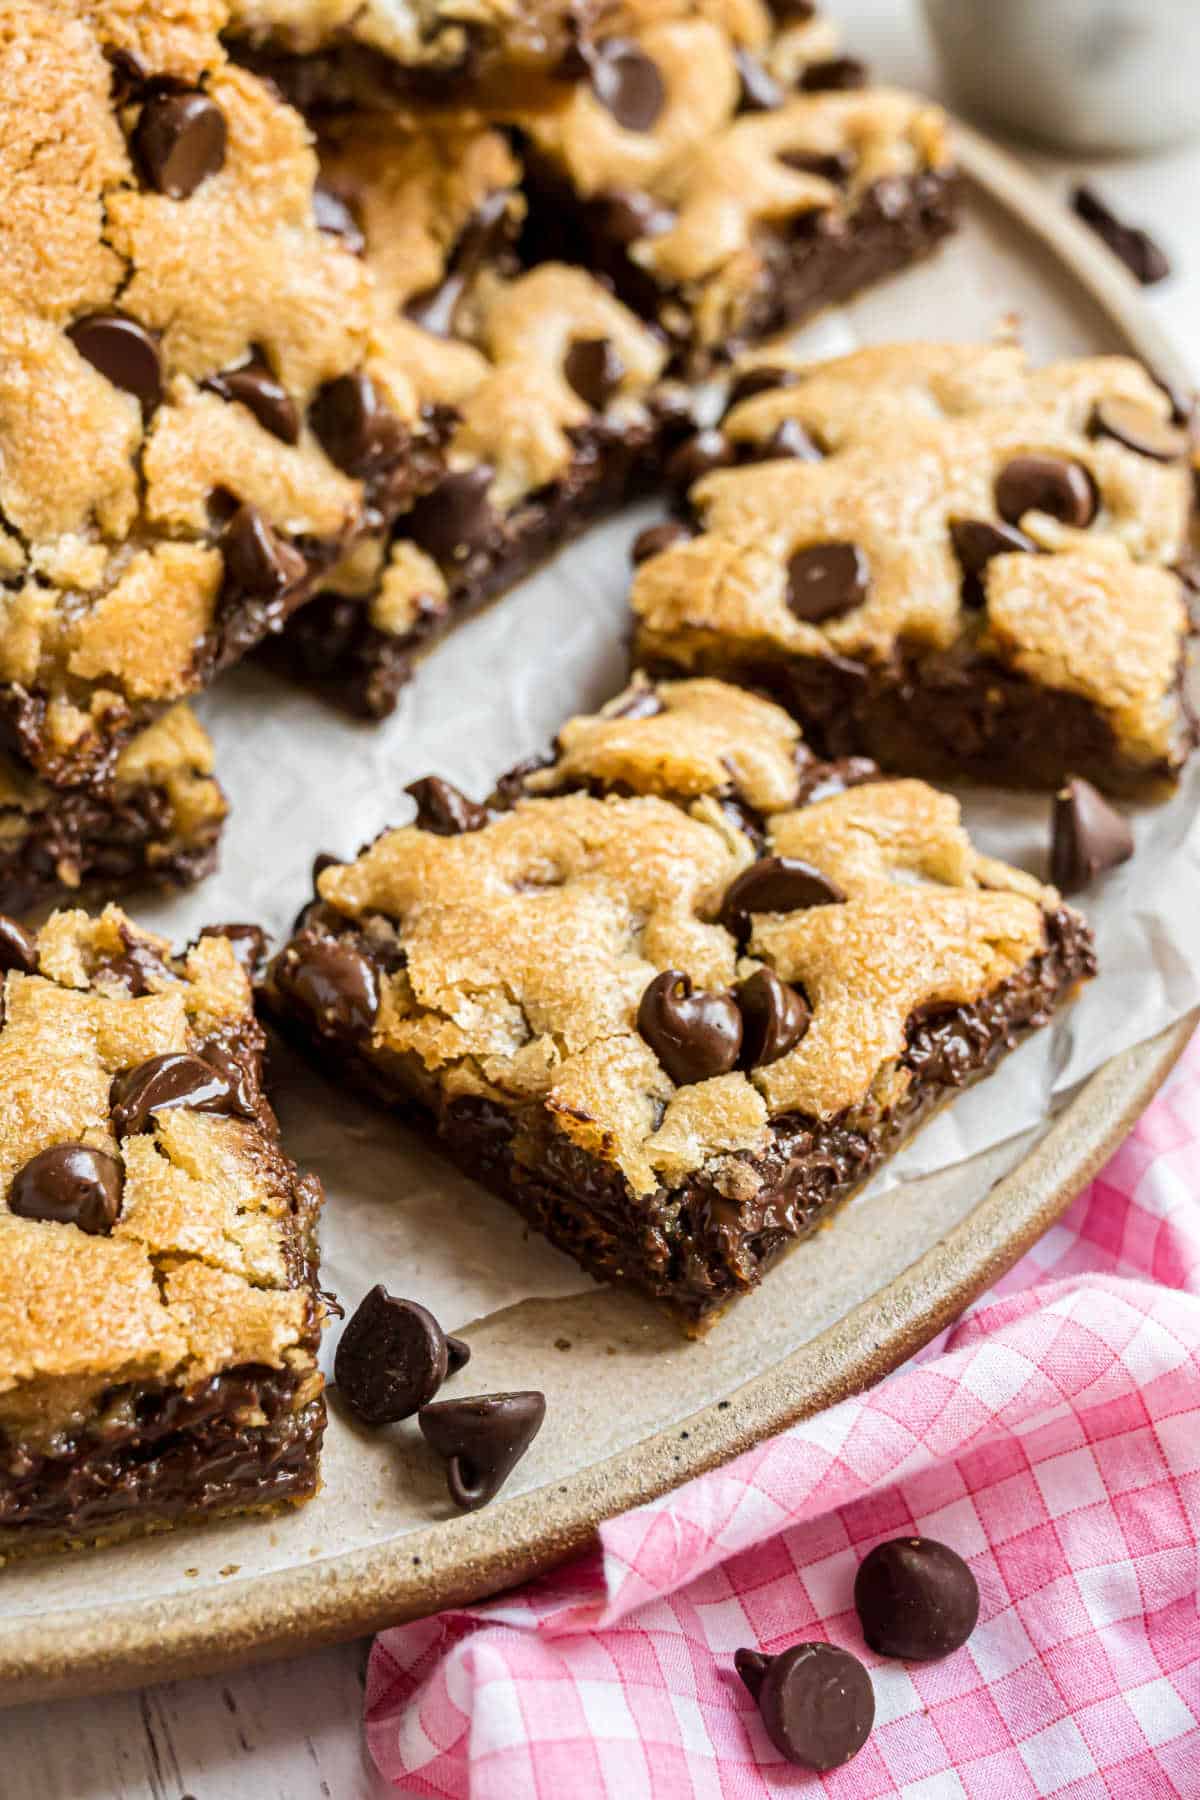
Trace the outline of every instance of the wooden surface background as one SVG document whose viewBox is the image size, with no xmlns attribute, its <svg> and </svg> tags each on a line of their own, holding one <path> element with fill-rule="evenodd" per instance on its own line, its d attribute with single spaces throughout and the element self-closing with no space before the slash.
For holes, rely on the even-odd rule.
<svg viewBox="0 0 1200 1800">
<path fill-rule="evenodd" d="M 284 1662 L 206 1680 L 174 1683 L 115 1696 L 0 1712 L 0 1795 L 12 1800 L 377 1800 L 391 1791 L 374 1773 L 361 1738 L 362 1693 L 368 1643 L 362 1641 Z M 1147 159 L 1089 163 L 1021 153 L 1055 191 L 1066 192 L 1076 180 L 1095 178 L 1113 208 L 1154 231 L 1171 255 L 1177 273 L 1148 299 L 1200 377 L 1200 143 Z M 884 79 L 937 92 L 936 72 L 923 34 L 916 0 L 825 0 L 826 9 L 843 23 L 848 46 L 868 57 Z"/>
</svg>

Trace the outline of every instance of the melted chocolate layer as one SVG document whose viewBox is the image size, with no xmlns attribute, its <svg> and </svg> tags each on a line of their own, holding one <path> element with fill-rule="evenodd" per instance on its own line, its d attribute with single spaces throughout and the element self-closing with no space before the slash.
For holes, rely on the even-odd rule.
<svg viewBox="0 0 1200 1800">
<path fill-rule="evenodd" d="M 164 856 L 152 854 L 170 838 L 173 812 L 166 792 L 157 788 L 141 788 L 118 800 L 80 789 L 64 790 L 45 811 L 26 817 L 21 834 L 0 844 L 0 911 L 19 914 L 91 883 L 103 884 L 106 896 L 143 884 L 174 888 L 192 885 L 215 867 L 221 820 L 209 821 L 193 843 L 180 844 Z M 64 882 L 63 871 L 75 877 Z"/>
</svg>

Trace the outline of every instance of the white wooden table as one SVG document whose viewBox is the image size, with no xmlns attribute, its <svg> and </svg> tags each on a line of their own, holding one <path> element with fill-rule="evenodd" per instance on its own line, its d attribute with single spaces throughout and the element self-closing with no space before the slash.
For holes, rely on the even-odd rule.
<svg viewBox="0 0 1200 1800">
<path fill-rule="evenodd" d="M 361 1641 L 304 1657 L 208 1680 L 174 1683 L 117 1696 L 14 1709 L 0 1715 L 0 1793 L 16 1800 L 373 1800 L 392 1791 L 374 1774 L 361 1737 L 362 1686 L 369 1644 Z M 1149 296 L 1150 303 L 1200 375 L 1200 144 L 1145 160 L 1089 164 L 1030 154 L 1025 159 L 1058 191 L 1065 193 L 1075 180 L 1094 177 L 1116 211 L 1154 231 L 1171 255 L 1178 273 Z M 848 44 L 863 53 L 886 79 L 937 92 L 936 72 L 917 17 L 916 0 L 826 0 L 828 10 L 844 23 Z"/>
</svg>

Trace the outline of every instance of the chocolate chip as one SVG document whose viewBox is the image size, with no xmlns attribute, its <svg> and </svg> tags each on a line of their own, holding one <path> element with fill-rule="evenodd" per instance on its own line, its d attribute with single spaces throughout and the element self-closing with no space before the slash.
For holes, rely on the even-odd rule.
<svg viewBox="0 0 1200 1800">
<path fill-rule="evenodd" d="M 454 784 L 439 776 L 429 776 L 408 784 L 405 790 L 417 804 L 415 823 L 420 829 L 442 836 L 453 836 L 478 830 L 488 823 L 487 809 L 470 799 Z"/>
<path fill-rule="evenodd" d="M 153 336 L 137 321 L 116 310 L 96 312 L 80 319 L 67 328 L 67 334 L 80 354 L 112 384 L 136 397 L 146 415 L 156 407 L 161 397 L 161 367 L 158 349 Z"/>
<path fill-rule="evenodd" d="M 736 878 L 725 894 L 720 916 L 721 922 L 739 941 L 748 935 L 752 914 L 786 913 L 823 905 L 843 903 L 847 897 L 841 888 L 815 868 L 797 858 L 775 855 L 754 862 Z"/>
<path fill-rule="evenodd" d="M 869 1735 L 876 1715 L 873 1689 L 866 1667 L 849 1652 L 821 1641 L 794 1645 L 769 1659 L 754 1651 L 739 1651 L 734 1661 L 740 1675 L 756 1699 L 767 1735 L 785 1760 L 820 1773 L 845 1765 L 861 1750 Z"/>
<path fill-rule="evenodd" d="M 105 45 L 104 54 L 111 67 L 111 97 L 114 107 L 120 108 L 128 104 L 147 84 L 148 74 L 141 60 L 131 51 Z"/>
<path fill-rule="evenodd" d="M 1011 553 L 1037 553 L 1037 544 L 1014 527 L 976 519 L 952 518 L 949 522 L 949 530 L 955 554 L 964 574 L 962 593 L 964 604 L 973 607 L 981 607 L 987 602 L 983 578 L 987 565 L 993 557 Z"/>
<path fill-rule="evenodd" d="M 630 556 L 634 565 L 638 565 L 680 543 L 691 540 L 693 533 L 684 522 L 669 520 L 644 528 L 636 537 L 631 547 Z"/>
<path fill-rule="evenodd" d="M 812 1015 L 804 996 L 781 980 L 773 971 L 763 967 L 741 982 L 735 990 L 743 1025 L 741 1064 L 747 1070 L 765 1066 L 776 1061 L 799 1043 L 808 1030 Z"/>
<path fill-rule="evenodd" d="M 856 90 L 867 86 L 868 72 L 864 63 L 859 59 L 842 56 L 811 63 L 803 71 L 797 84 L 803 93 Z"/>
<path fill-rule="evenodd" d="M 614 192 L 603 196 L 597 203 L 602 217 L 602 236 L 626 246 L 642 238 L 653 238 L 663 235 L 673 227 L 676 215 L 672 210 L 644 192 L 632 190 Z"/>
<path fill-rule="evenodd" d="M 837 186 L 844 185 L 852 176 L 855 164 L 853 156 L 848 152 L 824 152 L 790 149 L 777 152 L 777 160 L 797 172 L 814 175 Z"/>
<path fill-rule="evenodd" d="M 314 187 L 312 204 L 315 222 L 321 232 L 339 239 L 347 251 L 355 255 L 362 255 L 366 246 L 364 234 L 356 218 L 350 201 L 325 181 L 318 180 Z"/>
<path fill-rule="evenodd" d="M 860 1565 L 854 1586 L 854 1600 L 867 1644 L 879 1654 L 923 1662 L 941 1658 L 962 1647 L 978 1622 L 979 1590 L 970 1568 L 956 1552 L 935 1540 L 907 1536 L 876 1545 Z"/>
<path fill-rule="evenodd" d="M 821 450 L 798 420 L 790 418 L 782 421 L 761 447 L 759 454 L 761 460 L 794 459 L 810 462 L 823 460 Z"/>
<path fill-rule="evenodd" d="M 144 103 L 133 136 L 133 146 L 145 178 L 159 192 L 175 200 L 189 197 L 204 180 L 220 171 L 225 161 L 228 137 L 226 119 L 220 107 L 204 93 L 195 92 L 155 94 Z"/>
<path fill-rule="evenodd" d="M 666 88 L 657 64 L 632 39 L 612 38 L 597 45 L 590 58 L 590 83 L 595 96 L 624 130 L 641 133 L 650 132 L 659 117 L 666 101 Z"/>
<path fill-rule="evenodd" d="M 113 1156 L 82 1143 L 66 1143 L 49 1148 L 32 1157 L 14 1176 L 9 1198 L 10 1211 L 20 1217 L 74 1225 L 89 1235 L 108 1235 L 120 1212 L 123 1186 L 123 1165 Z"/>
<path fill-rule="evenodd" d="M 996 505 L 1003 519 L 1016 526 L 1028 512 L 1036 511 L 1048 514 L 1071 526 L 1085 529 L 1094 519 L 1098 504 L 1096 488 L 1090 472 L 1078 462 L 1048 457 L 1022 456 L 1013 459 L 1000 471 L 995 484 Z"/>
<path fill-rule="evenodd" d="M 447 1376 L 449 1364 L 447 1341 L 436 1319 L 419 1303 L 391 1296 L 380 1283 L 365 1296 L 342 1333 L 334 1361 L 334 1377 L 339 1391 L 350 1409 L 368 1425 L 377 1426 L 409 1418 L 431 1401 Z"/>
<path fill-rule="evenodd" d="M 481 463 L 472 468 L 452 472 L 443 477 L 434 490 L 416 503 L 406 520 L 406 534 L 430 555 L 442 563 L 462 562 L 488 547 L 498 530 L 498 520 L 487 495 L 495 472 L 490 464 Z"/>
<path fill-rule="evenodd" d="M 596 411 L 602 411 L 617 390 L 625 372 L 625 366 L 612 341 L 605 337 L 575 339 L 568 350 L 564 362 L 564 374 L 569 384 L 584 402 Z"/>
<path fill-rule="evenodd" d="M 124 984 L 136 999 L 161 989 L 170 979 L 170 972 L 159 953 L 151 944 L 127 936 L 125 952 L 102 965 L 105 970 Z"/>
<path fill-rule="evenodd" d="M 323 1036 L 361 1038 L 370 1032 L 377 1011 L 379 996 L 375 971 L 364 955 L 351 944 L 325 936 L 307 942 L 301 941 L 285 950 L 275 964 L 275 982 L 284 996 L 310 1016 Z"/>
<path fill-rule="evenodd" d="M 146 1131 L 155 1113 L 182 1106 L 198 1112 L 230 1114 L 235 1110 L 233 1091 L 221 1073 L 197 1056 L 187 1052 L 168 1052 L 155 1055 L 134 1067 L 117 1073 L 111 1084 L 109 1098 L 114 1133 L 119 1139 Z"/>
<path fill-rule="evenodd" d="M 674 968 L 655 976 L 641 996 L 636 1027 L 676 1086 L 684 1086 L 729 1072 L 737 1062 L 742 1040 L 742 1018 L 732 995 L 694 991 L 690 976 Z"/>
<path fill-rule="evenodd" d="M 793 24 L 805 22 L 813 18 L 817 10 L 816 0 L 768 0 L 768 9 L 774 19 L 780 23 Z"/>
<path fill-rule="evenodd" d="M 493 1498 L 537 1435 L 545 1416 L 545 1397 L 538 1391 L 521 1391 L 433 1403 L 422 1408 L 417 1416 L 420 1430 L 434 1451 L 448 1462 L 447 1474 L 450 1497 L 457 1507 L 474 1511 Z"/>
<path fill-rule="evenodd" d="M 228 1087 L 231 1097 L 230 1112 L 252 1120 L 259 1115 L 261 1100 L 261 1057 L 255 1053 L 243 1050 L 238 1055 L 217 1037 L 200 1042 L 197 1052 L 201 1061 L 209 1065 Z"/>
<path fill-rule="evenodd" d="M 300 582 L 307 573 L 307 564 L 303 556 L 270 526 L 255 506 L 244 504 L 239 507 L 222 534 L 220 545 L 224 561 L 223 597 L 228 601 L 275 598 Z"/>
<path fill-rule="evenodd" d="M 228 922 L 201 928 L 200 938 L 220 938 L 228 943 L 237 961 L 247 975 L 254 979 L 264 957 L 268 940 L 264 929 L 256 924 L 244 922 Z"/>
<path fill-rule="evenodd" d="M 1188 430 L 1162 419 L 1148 408 L 1130 400 L 1115 398 L 1098 401 L 1093 412 L 1089 428 L 1092 434 L 1110 437 L 1132 451 L 1158 461 L 1168 462 L 1184 457 L 1191 446 Z"/>
<path fill-rule="evenodd" d="M 782 88 L 753 54 L 743 49 L 734 49 L 733 58 L 741 83 L 741 110 L 748 112 L 773 111 L 782 105 L 785 97 Z"/>
<path fill-rule="evenodd" d="M 787 602 L 790 610 L 800 621 L 818 623 L 842 615 L 864 602 L 870 586 L 869 566 L 863 552 L 854 543 L 832 541 L 808 546 L 795 553 L 789 561 Z"/>
<path fill-rule="evenodd" d="M 668 459 L 664 471 L 667 482 L 679 493 L 685 493 L 694 483 L 715 470 L 729 466 L 735 461 L 735 450 L 727 438 L 716 428 L 707 428 L 698 432 L 682 444 Z"/>
<path fill-rule="evenodd" d="M 37 939 L 35 935 L 10 916 L 0 913 L 0 972 L 15 971 L 26 973 L 35 973 L 38 965 Z"/>
<path fill-rule="evenodd" d="M 1115 810 L 1090 782 L 1073 776 L 1054 797 L 1052 820 L 1051 881 L 1064 893 L 1075 893 L 1087 887 L 1101 874 L 1128 860 L 1134 853 L 1134 838 L 1127 820 Z"/>
<path fill-rule="evenodd" d="M 371 473 L 379 464 L 397 456 L 402 448 L 403 429 L 371 378 L 364 373 L 343 375 L 321 387 L 309 410 L 309 420 L 318 439 L 329 458 L 343 472 L 356 478 Z"/>
<path fill-rule="evenodd" d="M 763 392 L 791 387 L 799 383 L 801 377 L 799 371 L 771 365 L 758 365 L 745 369 L 735 376 L 730 386 L 727 401 L 727 410 Z"/>
<path fill-rule="evenodd" d="M 448 1359 L 448 1376 L 453 1376 L 469 1363 L 471 1356 L 470 1345 L 465 1340 L 448 1334 L 446 1340 Z"/>
<path fill-rule="evenodd" d="M 1153 285 L 1171 274 L 1171 264 L 1164 251 L 1144 229 L 1127 225 L 1120 220 L 1094 190 L 1080 185 L 1073 193 L 1072 204 L 1076 213 L 1103 241 L 1142 285 Z"/>
<path fill-rule="evenodd" d="M 500 251 L 512 225 L 509 191 L 499 189 L 484 198 L 460 234 L 441 280 L 411 296 L 403 306 L 405 316 L 426 331 L 439 336 L 455 335 L 458 308 L 474 276 L 485 261 Z"/>
<path fill-rule="evenodd" d="M 297 407 L 288 392 L 259 355 L 247 363 L 209 378 L 204 385 L 228 401 L 235 401 L 245 405 L 262 427 L 283 442 L 294 446 L 300 436 L 300 417 Z"/>
</svg>

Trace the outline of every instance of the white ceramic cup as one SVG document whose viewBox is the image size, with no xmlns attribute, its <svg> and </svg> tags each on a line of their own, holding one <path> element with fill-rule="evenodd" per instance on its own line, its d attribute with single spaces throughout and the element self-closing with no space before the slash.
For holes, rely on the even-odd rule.
<svg viewBox="0 0 1200 1800">
<path fill-rule="evenodd" d="M 924 0 L 929 23 L 957 103 L 1009 130 L 1072 150 L 1104 152 L 1146 150 L 1200 133 L 1200 0 Z"/>
</svg>

